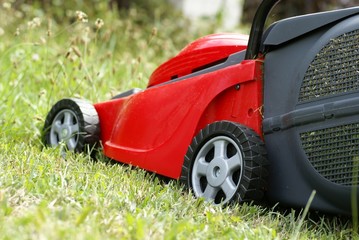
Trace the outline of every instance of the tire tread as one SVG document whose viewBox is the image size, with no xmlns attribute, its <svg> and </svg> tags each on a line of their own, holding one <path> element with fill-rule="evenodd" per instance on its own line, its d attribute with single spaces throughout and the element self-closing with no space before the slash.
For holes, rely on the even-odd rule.
<svg viewBox="0 0 359 240">
<path fill-rule="evenodd" d="M 208 125 L 197 134 L 188 148 L 186 155 L 185 154 L 180 180 L 187 188 L 191 189 L 191 170 L 198 151 L 207 140 L 217 135 L 224 134 L 231 137 L 233 139 L 237 139 L 243 155 L 244 166 L 242 178 L 236 196 L 232 199 L 241 202 L 256 201 L 261 199 L 264 195 L 267 185 L 268 169 L 269 163 L 267 159 L 267 152 L 264 144 L 258 134 L 251 129 L 243 125 L 228 121 L 219 121 Z"/>
</svg>

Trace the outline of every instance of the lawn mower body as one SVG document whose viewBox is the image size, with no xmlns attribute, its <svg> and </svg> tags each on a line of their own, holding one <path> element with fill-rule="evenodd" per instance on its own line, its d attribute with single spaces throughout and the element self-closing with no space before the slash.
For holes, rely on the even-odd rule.
<svg viewBox="0 0 359 240">
<path fill-rule="evenodd" d="M 189 186 L 204 192 L 198 196 L 208 196 L 213 199 L 211 191 L 217 182 L 211 179 L 210 174 L 219 179 L 221 171 L 226 169 L 215 150 L 206 150 L 210 135 L 215 140 L 225 135 L 213 145 L 226 141 L 233 144 L 240 143 L 236 157 L 243 158 L 241 173 L 232 173 L 231 182 L 238 182 L 239 200 L 251 200 L 252 190 L 236 178 L 253 175 L 260 176 L 246 185 L 267 179 L 268 184 L 259 184 L 260 192 L 265 188 L 265 197 L 272 202 L 292 207 L 304 207 L 314 189 L 316 194 L 310 208 L 333 213 L 350 214 L 358 203 L 359 127 L 359 8 L 353 8 L 301 16 L 283 20 L 273 24 L 263 33 L 264 22 L 270 10 L 278 1 L 264 0 L 257 13 L 248 42 L 248 37 L 235 34 L 216 34 L 199 39 L 186 47 L 177 56 L 158 67 L 151 76 L 147 88 L 143 90 L 130 90 L 108 101 L 93 104 L 99 118 L 100 136 L 104 153 L 109 158 L 136 166 L 174 179 L 185 178 L 193 172 L 192 167 L 201 168 L 203 164 L 196 165 L 198 158 L 191 162 L 190 157 L 205 151 L 214 151 L 214 160 L 206 160 L 207 171 L 198 170 L 198 174 L 209 176 L 206 182 L 200 180 L 196 186 L 196 175 Z M 246 140 L 237 140 L 221 128 L 223 124 L 234 133 L 239 129 L 238 138 L 252 131 Z M 264 156 L 269 160 L 269 172 L 255 166 Z M 225 183 L 220 186 L 226 196 Z M 265 143 L 265 152 L 262 147 L 261 140 Z M 247 148 L 251 148 L 250 154 L 245 153 Z M 226 149 L 226 155 L 234 151 Z M 251 140 L 257 136 L 259 140 Z"/>
<path fill-rule="evenodd" d="M 96 104 L 95 107 L 99 115 L 101 128 L 101 138 L 106 156 L 152 171 L 165 176 L 178 179 L 180 177 L 183 159 L 188 147 L 196 133 L 210 123 L 221 120 L 226 120 L 243 123 L 261 133 L 261 109 L 262 101 L 261 61 L 244 61 L 238 64 L 191 78 L 179 80 L 170 80 L 157 86 L 153 86 L 130 96 Z M 238 56 L 243 59 L 244 53 Z"/>
</svg>

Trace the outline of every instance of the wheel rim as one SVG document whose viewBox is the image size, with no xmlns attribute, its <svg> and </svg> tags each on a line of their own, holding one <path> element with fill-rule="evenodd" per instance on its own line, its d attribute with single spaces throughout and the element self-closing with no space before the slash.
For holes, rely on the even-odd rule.
<svg viewBox="0 0 359 240">
<path fill-rule="evenodd" d="M 59 112 L 55 117 L 52 123 L 51 128 L 49 135 L 49 138 L 51 146 L 57 146 L 60 142 L 64 142 L 68 150 L 74 150 L 77 146 L 79 135 L 79 122 L 77 116 L 72 110 L 66 109 Z"/>
<path fill-rule="evenodd" d="M 210 140 L 201 148 L 196 157 L 192 170 L 192 187 L 194 192 L 197 197 L 202 197 L 217 204 L 229 202 L 236 193 L 242 176 L 242 172 L 243 160 L 241 152 L 237 144 L 230 138 L 226 136 L 218 136 Z"/>
</svg>

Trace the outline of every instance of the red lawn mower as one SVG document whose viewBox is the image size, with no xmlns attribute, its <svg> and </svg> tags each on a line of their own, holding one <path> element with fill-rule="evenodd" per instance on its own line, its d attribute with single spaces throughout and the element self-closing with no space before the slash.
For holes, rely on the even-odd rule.
<svg viewBox="0 0 359 240">
<path fill-rule="evenodd" d="M 350 215 L 357 210 L 359 195 L 359 27 L 359 7 L 294 17 L 276 22 L 264 31 L 265 21 L 270 11 L 279 0 L 263 0 L 257 11 L 249 37 L 237 34 L 216 34 L 204 37 L 188 45 L 176 56 L 158 67 L 151 76 L 146 89 L 132 89 L 104 102 L 92 104 L 82 100 L 70 98 L 61 100 L 54 105 L 47 116 L 44 127 L 44 144 L 51 146 L 64 145 L 70 150 L 81 152 L 101 142 L 106 156 L 117 161 L 129 164 L 175 179 L 180 179 L 195 195 L 217 204 L 226 204 L 232 202 L 254 201 L 264 198 L 272 202 L 291 207 L 304 207 L 314 189 L 316 194 L 310 208 L 320 211 Z"/>
</svg>

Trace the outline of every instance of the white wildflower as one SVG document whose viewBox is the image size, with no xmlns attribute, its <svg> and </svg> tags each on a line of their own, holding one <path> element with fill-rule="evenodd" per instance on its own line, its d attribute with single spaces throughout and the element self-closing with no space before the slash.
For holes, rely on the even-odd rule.
<svg viewBox="0 0 359 240">
<path fill-rule="evenodd" d="M 104 26 L 104 21 L 102 19 L 98 18 L 95 22 L 95 25 L 98 30 L 101 28 L 102 28 L 103 24 Z"/>
<path fill-rule="evenodd" d="M 88 22 L 88 18 L 87 14 L 83 13 L 85 12 L 79 11 L 74 12 L 76 13 L 76 17 L 77 21 L 82 22 Z"/>
<path fill-rule="evenodd" d="M 39 55 L 35 53 L 35 54 L 32 55 L 32 60 L 35 61 L 39 61 L 40 60 L 40 56 Z"/>
<path fill-rule="evenodd" d="M 20 34 L 20 30 L 21 29 L 17 28 L 14 34 L 15 36 L 19 36 Z"/>
<path fill-rule="evenodd" d="M 35 17 L 35 18 L 28 22 L 27 24 L 29 29 L 32 29 L 40 26 L 41 24 L 41 19 L 39 17 Z"/>
<path fill-rule="evenodd" d="M 4 9 L 11 9 L 11 3 L 7 2 L 4 2 L 2 5 Z"/>
</svg>

